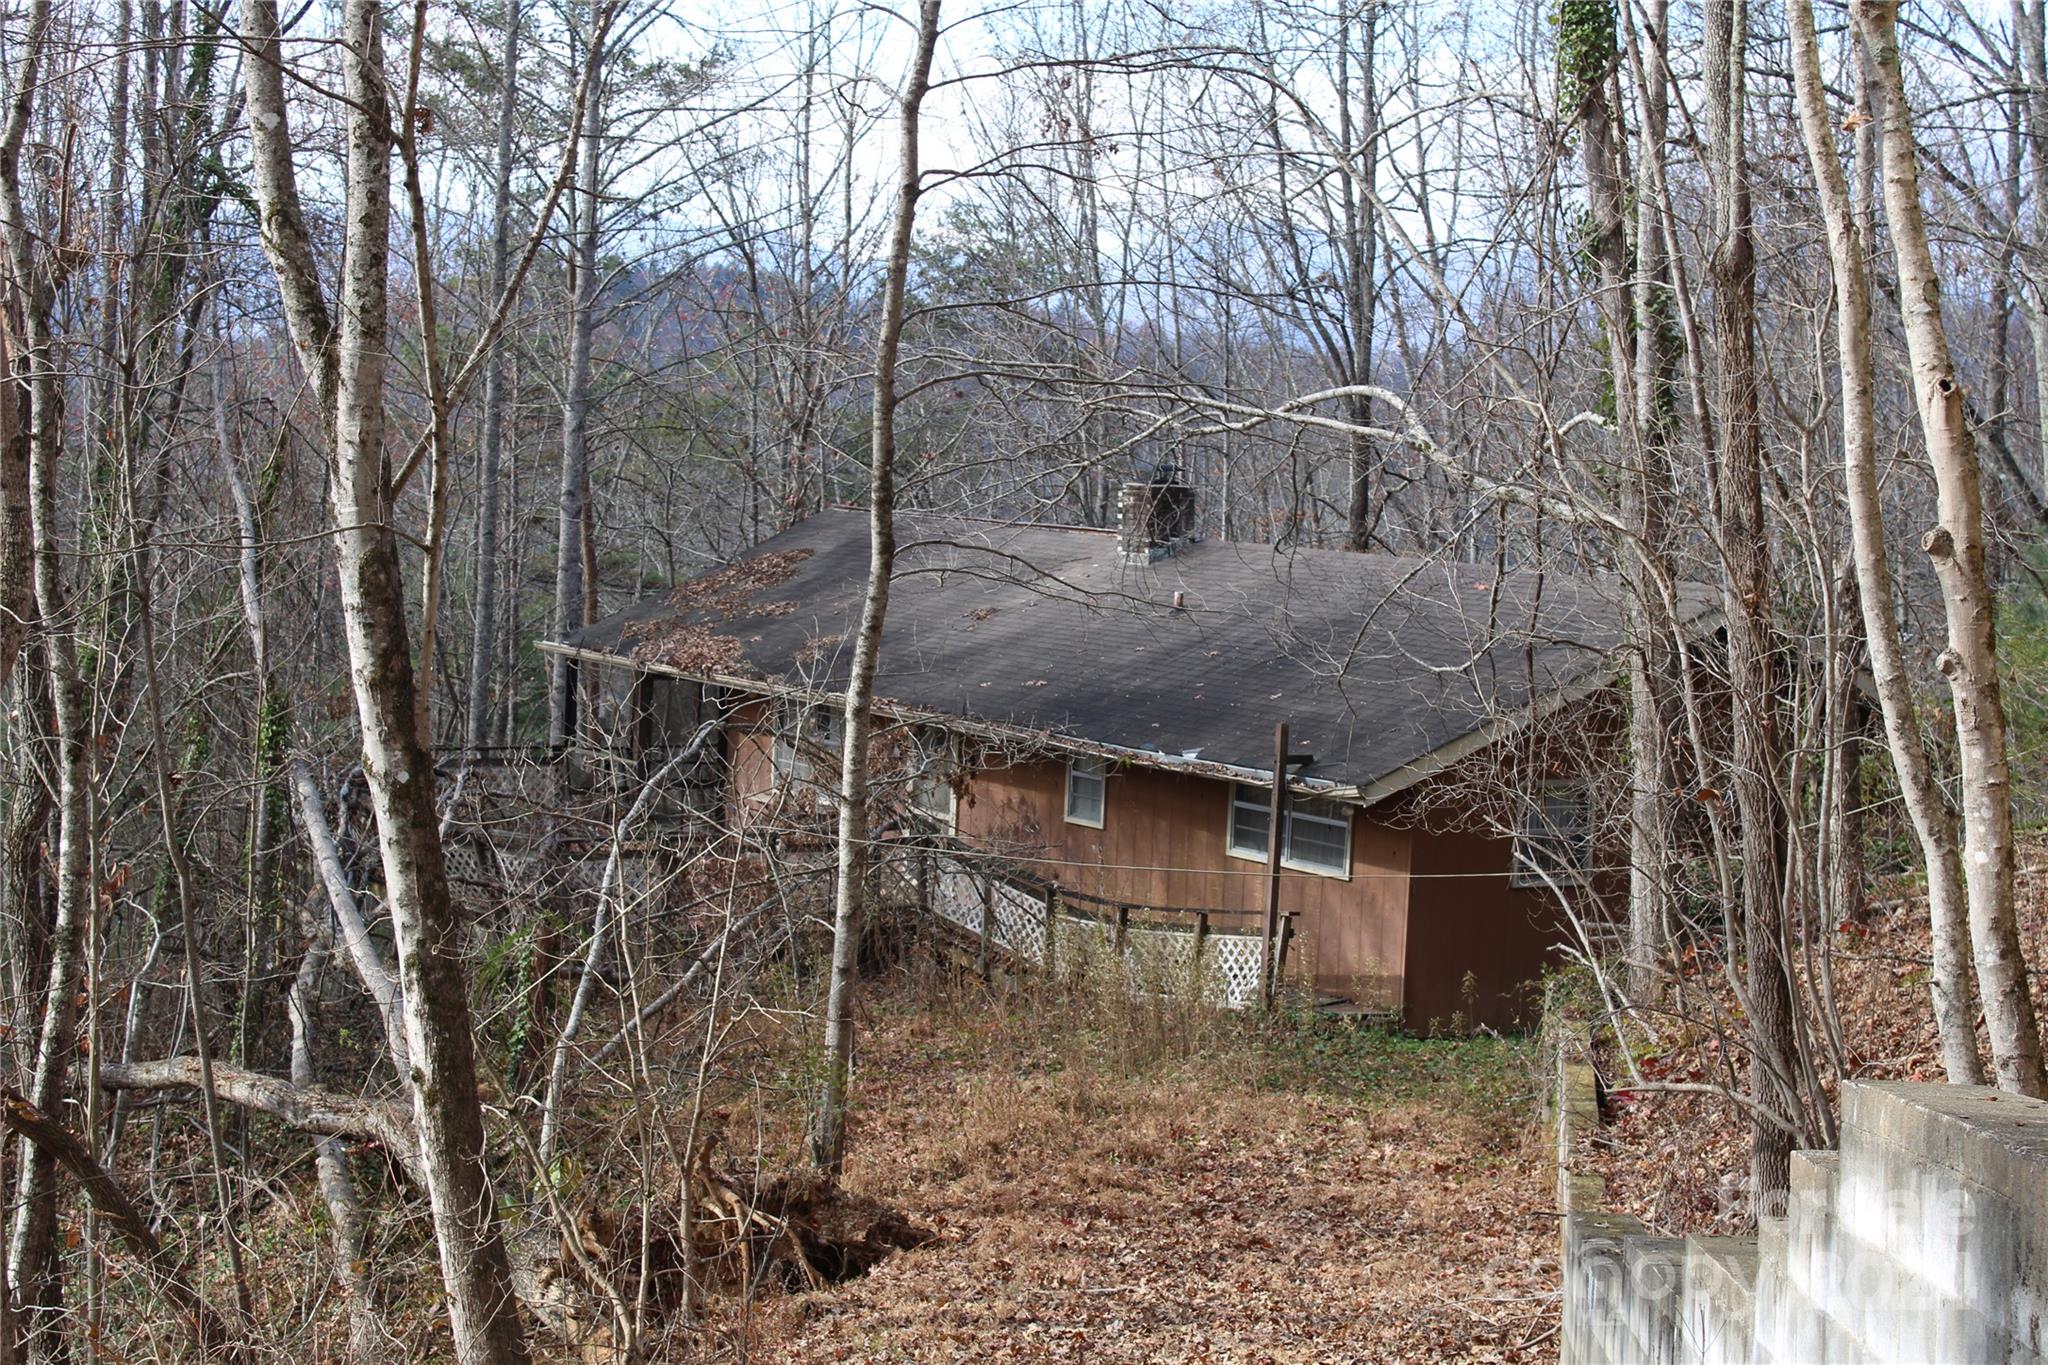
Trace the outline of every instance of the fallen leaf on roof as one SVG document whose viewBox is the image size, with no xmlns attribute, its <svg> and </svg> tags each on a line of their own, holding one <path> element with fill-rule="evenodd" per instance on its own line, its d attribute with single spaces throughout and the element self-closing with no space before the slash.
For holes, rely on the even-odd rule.
<svg viewBox="0 0 2048 1365">
<path fill-rule="evenodd" d="M 635 630 L 640 639 L 632 646 L 631 655 L 637 661 L 665 666 L 682 672 L 703 675 L 739 675 L 750 672 L 741 641 L 733 636 L 715 633 L 706 626 L 668 621 L 646 623 Z"/>
<path fill-rule="evenodd" d="M 765 553 L 721 568 L 684 583 L 671 592 L 668 602 L 680 611 L 711 613 L 729 618 L 762 615 L 783 615 L 795 609 L 793 602 L 763 604 L 753 600 L 756 593 L 788 583 L 796 575 L 797 567 L 812 556 L 813 550 L 806 548 Z"/>
</svg>

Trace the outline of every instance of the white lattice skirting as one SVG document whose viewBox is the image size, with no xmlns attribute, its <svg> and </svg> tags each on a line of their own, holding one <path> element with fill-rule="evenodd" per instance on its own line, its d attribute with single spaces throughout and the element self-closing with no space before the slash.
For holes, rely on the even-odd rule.
<svg viewBox="0 0 2048 1365">
<path fill-rule="evenodd" d="M 956 859 L 934 854 L 925 860 L 928 891 L 919 897 L 916 870 L 906 862 L 890 865 L 898 888 L 910 903 L 923 903 L 930 912 L 978 938 L 986 926 L 990 947 L 1031 965 L 1043 967 L 1049 940 L 1057 967 L 1097 969 L 1113 964 L 1133 992 L 1154 995 L 1177 993 L 1196 983 L 1209 1002 L 1239 1009 L 1258 1001 L 1262 945 L 1260 935 L 1216 930 L 1197 935 L 1192 926 L 1127 923 L 1120 955 L 1116 949 L 1116 927 L 1100 919 L 1058 912 L 1049 915 L 1043 895 L 978 872 Z"/>
</svg>

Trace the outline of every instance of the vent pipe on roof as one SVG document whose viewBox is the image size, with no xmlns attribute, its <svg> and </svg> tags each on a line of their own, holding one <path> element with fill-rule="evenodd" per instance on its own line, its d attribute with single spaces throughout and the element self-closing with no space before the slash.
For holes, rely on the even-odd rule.
<svg viewBox="0 0 2048 1365">
<path fill-rule="evenodd" d="M 1196 504 L 1194 488 L 1184 480 L 1177 465 L 1161 464 L 1147 482 L 1126 482 L 1120 489 L 1118 501 L 1118 545 L 1121 558 L 1128 563 L 1145 563 L 1163 557 L 1194 538 Z"/>
</svg>

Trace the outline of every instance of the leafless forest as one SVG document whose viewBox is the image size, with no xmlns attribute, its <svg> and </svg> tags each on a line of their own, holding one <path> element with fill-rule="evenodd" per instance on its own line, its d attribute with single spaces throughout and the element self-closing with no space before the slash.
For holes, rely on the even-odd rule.
<svg viewBox="0 0 2048 1365">
<path fill-rule="evenodd" d="M 1824 942 L 1884 880 L 1927 902 L 1909 993 L 1929 1003 L 1947 1078 L 2048 1091 L 2015 889 L 2026 827 L 2041 820 L 2048 678 L 2048 1 L 1331 1 L 672 4 L 635 0 L 5 0 L 0 17 L 0 1064 L 6 1130 L 0 1359 L 744 1359 L 746 1305 L 841 1278 L 927 1234 L 837 1182 L 862 1159 L 856 999 L 890 917 L 879 827 L 900 777 L 900 739 L 872 715 L 898 511 L 1110 526 L 1119 484 L 1170 464 L 1196 486 L 1204 536 L 1605 577 L 1628 606 L 1623 736 L 1605 778 L 1628 867 L 1618 934 L 1587 921 L 1576 980 L 1625 1038 L 1711 1037 L 1711 1067 L 1639 1083 L 1708 1094 L 1750 1129 L 1750 1197 L 1783 1190 L 1790 1150 L 1831 1142 L 1834 1082 L 1857 1067 Z M 716 566 L 822 507 L 869 508 L 873 566 L 847 684 L 843 755 L 781 827 L 731 828 L 674 798 L 703 745 L 620 763 L 603 728 L 631 708 L 532 648 Z M 1678 618 L 1684 584 L 1718 590 L 1723 629 L 1705 642 Z"/>
</svg>

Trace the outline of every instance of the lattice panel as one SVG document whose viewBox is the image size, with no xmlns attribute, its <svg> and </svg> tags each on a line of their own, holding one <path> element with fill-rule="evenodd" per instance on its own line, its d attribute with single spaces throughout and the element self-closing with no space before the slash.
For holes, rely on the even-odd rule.
<svg viewBox="0 0 2048 1365">
<path fill-rule="evenodd" d="M 642 854 L 622 856 L 619 870 L 620 891 L 630 912 L 639 913 L 657 904 L 666 894 L 669 882 L 674 874 L 659 857 Z M 598 879 L 602 882 L 604 862 L 600 859 Z"/>
<path fill-rule="evenodd" d="M 1124 955 L 1124 969 L 1132 988 L 1150 994 L 1169 994 L 1187 990 L 1196 974 L 1193 950 L 1196 940 L 1193 933 L 1162 928 L 1146 928 L 1134 925 L 1127 931 Z"/>
<path fill-rule="evenodd" d="M 452 882 L 472 887 L 495 889 L 497 880 L 488 863 L 485 853 L 469 840 L 464 838 L 452 838 L 443 846 L 447 875 Z"/>
<path fill-rule="evenodd" d="M 890 858 L 882 861 L 877 868 L 877 884 L 884 898 L 899 904 L 915 906 L 919 899 L 917 868 L 915 861 L 909 858 Z"/>
<path fill-rule="evenodd" d="M 980 887 L 973 877 L 956 864 L 947 861 L 933 865 L 931 907 L 937 914 L 977 935 L 981 927 L 981 898 Z"/>
<path fill-rule="evenodd" d="M 1055 955 L 1063 970 L 1083 968 L 1116 972 L 1127 989 L 1144 994 L 1177 994 L 1195 987 L 1215 1005 L 1238 1009 L 1254 1003 L 1260 998 L 1261 938 L 1254 934 L 1211 933 L 1204 938 L 1200 962 L 1194 960 L 1195 935 L 1185 928 L 1127 924 L 1121 955 L 1117 950 L 1113 921 L 1063 914 L 1057 919 Z M 999 879 L 986 880 L 969 866 L 949 858 L 933 857 L 928 865 L 931 884 L 927 902 L 932 912 L 972 935 L 982 932 L 985 895 L 988 899 L 991 943 L 1032 964 L 1042 962 L 1046 923 L 1043 896 Z M 896 868 L 907 904 L 916 901 L 915 870 L 906 864 Z"/>
<path fill-rule="evenodd" d="M 500 850 L 496 854 L 496 860 L 508 891 L 520 894 L 531 894 L 538 891 L 544 867 L 543 858 L 538 854 Z"/>
<path fill-rule="evenodd" d="M 997 944 L 1010 950 L 1026 960 L 1037 962 L 1042 960 L 1045 928 L 1045 906 L 1042 898 L 999 881 L 990 882 L 992 897 L 991 939 Z"/>
<path fill-rule="evenodd" d="M 1213 990 L 1218 1003 L 1231 1008 L 1242 1008 L 1259 1000 L 1262 950 L 1262 938 L 1247 935 L 1219 934 L 1210 936 L 1208 957 L 1214 975 Z"/>
</svg>

